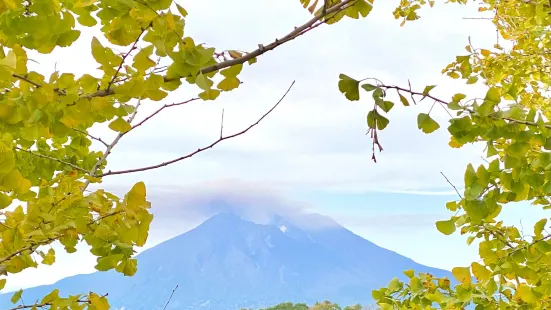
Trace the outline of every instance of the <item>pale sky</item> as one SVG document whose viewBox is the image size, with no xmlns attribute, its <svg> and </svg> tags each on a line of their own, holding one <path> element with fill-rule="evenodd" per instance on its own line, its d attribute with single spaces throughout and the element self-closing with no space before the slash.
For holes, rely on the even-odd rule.
<svg viewBox="0 0 551 310">
<path fill-rule="evenodd" d="M 415 107 L 404 107 L 399 104 L 389 114 L 390 125 L 379 135 L 385 151 L 377 155 L 378 163 L 371 162 L 371 141 L 366 134 L 366 114 L 373 104 L 367 95 L 359 102 L 349 102 L 338 92 L 337 83 L 340 72 L 356 78 L 376 77 L 388 84 L 406 86 L 409 78 L 414 89 L 421 91 L 427 85 L 438 85 L 432 92 L 446 100 L 457 92 L 468 92 L 470 97 L 478 97 L 485 92 L 484 86 L 466 87 L 462 81 L 453 81 L 440 75 L 441 70 L 458 55 L 465 55 L 468 35 L 476 47 L 490 48 L 495 42 L 495 31 L 489 21 L 461 19 L 477 15 L 476 8 L 439 3 L 432 9 L 421 10 L 421 20 L 400 27 L 391 14 L 398 1 L 376 1 L 375 8 L 367 19 L 342 21 L 336 25 L 319 27 L 298 39 L 260 57 L 254 66 L 245 66 L 240 79 L 244 82 L 237 90 L 223 94 L 214 102 L 199 102 L 168 110 L 122 139 L 109 160 L 109 169 L 116 170 L 156 164 L 185 154 L 218 139 L 221 112 L 224 108 L 224 132 L 229 134 L 247 127 L 275 103 L 295 79 L 296 84 L 282 104 L 261 124 L 245 135 L 225 142 L 188 160 L 157 170 L 127 175 L 106 177 L 102 187 L 125 192 L 137 181 L 144 181 L 149 187 L 156 216 L 147 248 L 192 228 L 209 215 L 201 210 L 186 211 L 197 193 L 237 182 L 237 192 L 262 187 L 262 193 L 280 197 L 286 207 L 309 210 L 327 215 L 366 239 L 427 265 L 448 269 L 477 259 L 477 246 L 467 247 L 463 235 L 444 236 L 435 230 L 434 221 L 451 217 L 445 209 L 445 202 L 456 198 L 452 189 L 441 175 L 441 171 L 460 188 L 467 163 L 480 164 L 483 147 L 479 145 L 453 149 L 448 146 L 447 115 L 440 106 L 435 106 L 431 114 L 440 121 L 441 129 L 428 136 L 417 129 L 416 114 L 429 111 L 432 102 L 426 101 Z M 298 1 L 240 1 L 239 5 L 222 0 L 178 1 L 189 13 L 186 23 L 186 35 L 221 49 L 251 50 L 284 35 L 311 17 Z M 93 271 L 94 257 L 84 248 L 71 256 L 58 251 L 57 263 L 9 276 L 5 291 L 54 282 L 66 276 Z M 96 65 L 88 51 L 93 30 L 82 34 L 79 44 L 67 49 L 57 49 L 50 55 L 33 56 L 40 64 L 33 69 L 50 74 L 56 62 L 59 71 L 81 74 L 93 71 Z M 537 208 L 505 208 L 503 219 L 514 223 L 522 222 L 525 228 L 538 219 Z M 186 87 L 167 97 L 164 102 L 178 102 L 194 97 L 198 92 L 198 87 Z M 138 114 L 138 119 L 145 117 L 163 103 L 145 103 Z M 94 129 L 94 133 L 109 141 L 113 135 L 104 125 Z M 269 207 L 250 204 L 250 208 Z"/>
</svg>

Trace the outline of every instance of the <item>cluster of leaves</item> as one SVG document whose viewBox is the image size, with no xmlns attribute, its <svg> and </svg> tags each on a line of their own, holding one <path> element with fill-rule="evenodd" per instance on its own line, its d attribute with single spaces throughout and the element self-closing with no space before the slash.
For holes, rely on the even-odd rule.
<svg viewBox="0 0 551 310">
<path fill-rule="evenodd" d="M 97 258 L 96 270 L 115 270 L 129 276 L 137 271 L 136 248 L 145 244 L 152 219 L 144 183 L 138 181 L 122 199 L 104 190 L 88 190 L 89 184 L 100 183 L 105 176 L 158 168 L 185 159 L 222 141 L 242 134 L 259 122 L 236 134 L 222 136 L 212 144 L 187 155 L 154 166 L 117 171 L 107 170 L 107 159 L 120 139 L 166 108 L 200 100 L 216 100 L 220 94 L 238 88 L 241 82 L 238 76 L 246 63 L 253 64 L 257 57 L 323 24 L 336 22 L 347 16 L 353 18 L 365 17 L 371 10 L 373 0 L 333 0 L 325 3 L 310 20 L 275 41 L 250 52 L 231 50 L 218 51 L 185 35 L 186 9 L 171 0 L 44 0 L 22 1 L 0 1 L 0 290 L 4 287 L 9 275 L 43 264 L 55 264 L 56 254 L 51 244 L 60 243 L 68 253 L 75 252 L 77 244 L 84 241 Z M 90 60 L 97 63 L 100 74 L 85 74 L 81 76 L 65 72 L 42 73 L 29 70 L 28 52 L 51 53 L 60 47 L 69 47 L 81 38 L 81 30 L 87 27 L 100 30 L 90 43 Z M 33 304 L 22 304 L 22 290 L 15 293 L 12 300 L 18 309 L 26 308 L 73 309 L 109 309 L 106 297 L 94 293 L 63 298 L 55 291 Z M 184 81 L 198 87 L 197 97 L 178 103 L 165 104 L 138 123 L 132 123 L 141 104 L 152 104 L 165 99 L 169 92 L 177 91 Z M 104 124 L 116 133 L 116 138 L 109 143 L 89 133 L 89 129 L 96 124 Z M 106 147 L 100 150 L 92 148 L 93 140 Z M 87 55 L 78 55 L 85 62 Z"/>
<path fill-rule="evenodd" d="M 436 278 L 429 274 L 416 274 L 411 270 L 404 272 L 411 279 L 404 283 L 396 278 L 386 287 L 372 293 L 382 309 L 463 309 L 469 305 L 482 309 L 551 309 L 551 234 L 546 230 L 549 219 L 543 218 L 534 225 L 533 234 L 505 224 L 496 218 L 506 204 L 512 202 L 529 202 L 546 210 L 551 208 L 551 125 L 549 121 L 551 115 L 550 78 L 551 9 L 548 1 L 513 1 L 485 0 L 480 3 L 479 12 L 492 12 L 491 18 L 501 36 L 511 47 L 507 49 L 498 43 L 487 49 L 476 49 L 469 43 L 466 47 L 468 54 L 460 56 L 442 71 L 452 78 L 465 80 L 468 85 L 481 81 L 489 88 L 485 97 L 468 99 L 466 94 L 457 93 L 448 100 L 433 97 L 429 91 L 435 86 L 427 86 L 421 93 L 408 88 L 386 85 L 377 79 L 374 86 L 341 74 L 339 88 L 349 100 L 359 100 L 360 87 L 373 94 L 374 107 L 367 117 L 368 128 L 373 131 L 385 129 L 389 121 L 378 109 L 388 113 L 395 104 L 386 97 L 388 90 L 395 90 L 402 105 L 409 106 L 408 94 L 416 104 L 415 98 L 429 99 L 447 108 L 451 118 L 447 129 L 451 135 L 450 147 L 458 148 L 469 143 L 486 143 L 486 164 L 475 167 L 469 163 L 464 174 L 464 193 L 457 192 L 459 199 L 446 204 L 447 209 L 455 213 L 450 219 L 436 222 L 436 228 L 447 236 L 458 230 L 467 237 L 468 245 L 478 239 L 480 260 L 468 266 L 457 266 L 451 271 L 458 282 L 453 288 L 447 278 Z M 402 1 L 396 19 L 406 13 L 408 21 L 418 19 L 416 12 L 425 1 Z M 430 112 L 418 114 L 418 128 L 429 134 L 441 126 L 429 116 Z M 375 133 L 373 145 L 379 143 Z M 468 1 L 449 1 L 464 4 Z"/>
</svg>

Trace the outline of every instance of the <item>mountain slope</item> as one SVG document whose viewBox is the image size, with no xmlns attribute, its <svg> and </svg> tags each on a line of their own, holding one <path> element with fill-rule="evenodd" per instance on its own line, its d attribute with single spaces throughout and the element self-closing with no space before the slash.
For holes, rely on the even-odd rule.
<svg viewBox="0 0 551 310">
<path fill-rule="evenodd" d="M 267 226 L 246 221 L 233 214 L 221 213 L 211 218 L 191 231 L 169 240 L 145 251 L 138 256 L 138 271 L 134 277 L 126 277 L 114 272 L 99 272 L 88 275 L 78 275 L 64 279 L 53 285 L 38 287 L 26 290 L 23 295 L 27 302 L 35 300 L 46 294 L 54 288 L 59 288 L 62 295 L 94 291 L 98 293 L 108 293 L 112 307 L 128 310 L 146 310 L 162 309 L 176 285 L 179 285 L 167 309 L 238 309 L 242 307 L 257 307 L 273 305 L 285 301 L 312 303 L 316 301 L 328 299 L 341 304 L 371 303 L 371 290 L 385 285 L 395 276 L 400 276 L 405 269 L 428 272 L 438 276 L 449 276 L 449 272 L 423 266 L 394 252 L 379 247 L 335 223 L 326 227 L 313 229 L 276 215 Z M 10 294 L 0 295 L 0 309 L 9 308 Z"/>
</svg>

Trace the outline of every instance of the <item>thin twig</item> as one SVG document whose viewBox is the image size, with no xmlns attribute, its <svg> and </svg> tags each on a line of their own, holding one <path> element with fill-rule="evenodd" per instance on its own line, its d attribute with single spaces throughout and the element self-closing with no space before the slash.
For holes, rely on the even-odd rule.
<svg viewBox="0 0 551 310">
<path fill-rule="evenodd" d="M 412 96 L 414 95 L 423 96 L 431 99 L 446 106 L 450 103 L 446 101 L 433 96 L 428 94 L 424 94 L 421 92 L 417 92 L 409 89 L 401 88 L 403 87 L 384 85 L 377 86 L 386 89 L 394 89 L 398 91 L 402 91 L 411 94 Z M 504 118 L 499 118 L 501 119 L 519 124 L 536 127 L 538 126 L 538 124 L 534 122 L 519 120 L 511 118 L 503 117 Z M 545 128 L 551 129 L 551 125 L 544 125 Z M 473 111 L 472 111 L 468 111 L 466 112 L 473 113 Z"/>
<path fill-rule="evenodd" d="M 98 141 L 103 144 L 103 145 L 107 147 L 109 146 L 105 141 L 98 137 L 96 137 L 83 130 L 78 129 L 74 128 L 71 128 L 74 130 L 87 136 L 91 139 Z"/>
<path fill-rule="evenodd" d="M 133 125 L 131 130 L 135 129 L 135 128 L 140 126 L 147 121 L 163 110 L 163 109 L 167 108 L 182 105 L 199 99 L 201 99 L 197 97 L 195 98 L 189 99 L 185 101 L 176 103 L 168 104 L 166 104 L 161 107 L 157 110 L 135 125 L 134 126 Z"/>
<path fill-rule="evenodd" d="M 125 170 L 115 171 L 109 171 L 105 173 L 96 177 L 102 177 L 112 175 L 117 175 L 150 170 L 166 166 L 180 161 L 191 157 L 196 154 L 200 153 L 213 147 L 222 141 L 230 139 L 241 135 L 247 132 L 251 129 L 257 125 L 275 109 L 283 100 L 289 92 L 295 83 L 295 80 L 292 83 L 284 94 L 274 106 L 264 114 L 254 123 L 245 129 L 237 133 L 227 136 L 221 137 L 207 146 L 196 150 L 184 156 L 179 157 L 169 161 L 154 165 L 144 167 Z"/>
<path fill-rule="evenodd" d="M 127 53 L 122 56 L 122 59 L 115 73 L 112 78 L 109 82 L 106 88 L 106 90 L 110 90 L 110 89 L 112 85 L 115 81 L 120 72 L 121 69 L 125 62 L 127 57 L 135 50 L 138 43 L 140 39 L 147 29 L 151 26 L 152 26 L 152 22 L 147 26 L 142 28 L 141 32 L 140 33 L 135 40 L 130 49 Z"/>
<path fill-rule="evenodd" d="M 163 309 L 163 310 L 167 310 L 166 309 L 168 306 L 173 296 L 173 295 L 177 289 L 178 287 L 178 285 L 175 285 L 177 286 L 173 289 L 171 294 L 170 295 L 168 300 Z"/>
<path fill-rule="evenodd" d="M 115 138 L 108 146 L 105 151 L 103 155 L 95 164 L 93 168 L 89 171 L 90 176 L 95 177 L 96 172 L 109 155 L 114 147 L 124 135 L 125 134 L 124 132 L 120 132 Z M 141 103 L 141 98 L 138 102 L 134 111 L 131 115 L 128 120 L 128 123 L 131 123 L 137 115 L 138 109 Z M 81 191 L 84 192 L 89 185 L 90 184 L 90 180 L 86 180 L 86 181 Z"/>
<path fill-rule="evenodd" d="M 57 238 L 52 237 L 45 240 L 39 241 L 36 243 L 31 244 L 20 249 L 2 258 L 0 258 L 0 264 L 1 264 L 22 253 L 28 250 L 33 251 L 33 248 L 38 246 L 47 244 L 57 239 Z"/>
<path fill-rule="evenodd" d="M 452 184 L 449 179 L 445 176 L 443 172 L 440 172 L 449 184 L 453 187 L 460 198 L 463 199 L 462 195 L 460 193 L 456 187 L 454 187 L 456 186 Z"/>
<path fill-rule="evenodd" d="M 88 173 L 88 171 L 76 165 L 59 159 L 49 156 L 36 153 L 26 149 L 21 148 L 16 146 L 15 149 L 26 152 L 34 156 L 51 160 L 56 161 L 63 164 L 67 165 L 75 169 L 85 173 Z"/>
</svg>

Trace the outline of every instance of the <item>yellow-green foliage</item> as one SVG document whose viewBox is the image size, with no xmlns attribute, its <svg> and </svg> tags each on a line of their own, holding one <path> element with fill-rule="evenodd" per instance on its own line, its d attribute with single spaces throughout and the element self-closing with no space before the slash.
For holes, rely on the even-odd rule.
<svg viewBox="0 0 551 310">
<path fill-rule="evenodd" d="M 139 267 L 134 255 L 136 247 L 142 247 L 147 239 L 152 217 L 144 183 L 139 182 L 122 198 L 103 190 L 89 190 L 89 184 L 101 182 L 106 176 L 153 169 L 185 159 L 222 141 L 242 133 L 222 137 L 211 145 L 167 163 L 122 171 L 107 170 L 107 159 L 120 139 L 165 108 L 197 100 L 215 100 L 221 93 L 237 88 L 240 84 L 239 75 L 245 64 L 253 64 L 258 56 L 294 39 L 324 23 L 333 23 L 345 17 L 358 18 L 370 13 L 372 0 L 354 0 L 332 1 L 322 8 L 316 4 L 309 5 L 312 11 L 318 7 L 317 14 L 301 26 L 289 25 L 290 33 L 253 51 L 218 50 L 186 35 L 185 24 L 187 11 L 171 0 L 5 0 L 0 2 L 0 208 L 0 290 L 4 287 L 10 275 L 41 264 L 55 264 L 56 253 L 48 245 L 59 241 L 68 253 L 75 252 L 78 242 L 86 242 L 97 259 L 96 270 L 105 271 L 113 269 L 131 277 Z M 82 40 L 81 30 L 88 26 L 99 30 L 91 41 L 89 53 L 77 55 L 82 62 L 96 62 L 100 74 L 91 73 L 78 76 L 69 72 L 55 72 L 48 76 L 29 70 L 27 52 L 54 53 L 61 47 L 70 47 L 78 40 Z M 16 292 L 12 299 L 15 308 L 84 309 L 109 309 L 109 304 L 103 292 L 64 297 L 62 292 L 55 290 L 34 304 L 23 304 L 21 291 Z M 178 103 L 168 103 L 139 123 L 131 123 L 140 105 L 163 100 L 169 93 L 175 91 L 184 83 L 197 85 L 197 97 Z M 116 138 L 111 143 L 90 135 L 89 128 L 100 123 L 116 132 Z M 100 142 L 105 148 L 91 149 L 92 139 Z"/>
<path fill-rule="evenodd" d="M 373 139 L 374 149 L 379 143 L 377 132 L 384 129 L 389 122 L 388 112 L 396 105 L 386 97 L 389 90 L 399 93 L 399 104 L 407 106 L 422 99 L 447 106 L 452 115 L 447 129 L 451 135 L 450 147 L 458 148 L 468 143 L 486 143 L 486 164 L 476 167 L 468 164 L 464 177 L 464 193 L 458 193 L 459 199 L 445 205 L 454 214 L 450 219 L 437 222 L 435 227 L 446 236 L 458 231 L 467 237 L 468 245 L 478 238 L 480 259 L 469 266 L 456 266 L 452 272 L 459 284 L 451 288 L 449 279 L 440 279 L 427 274 L 416 275 L 412 269 L 404 273 L 411 279 L 404 283 L 396 278 L 386 287 L 372 293 L 382 309 L 462 309 L 470 303 L 478 309 L 551 309 L 551 235 L 546 231 L 547 219 L 543 218 L 533 226 L 532 234 L 525 230 L 522 237 L 517 227 L 505 225 L 495 219 L 507 203 L 525 201 L 544 209 L 551 208 L 551 125 L 548 121 L 551 114 L 551 102 L 549 97 L 551 48 L 551 8 L 548 0 L 484 0 L 476 2 L 484 16 L 493 15 L 492 20 L 505 43 L 478 47 L 467 45 L 465 50 L 442 71 L 453 79 L 462 79 L 468 84 L 483 81 L 488 88 L 484 99 L 459 93 L 449 98 L 437 98 L 429 93 L 434 86 L 428 86 L 422 91 L 404 87 L 390 86 L 377 79 L 357 80 L 342 74 L 338 87 L 349 100 L 359 100 L 361 91 L 371 92 L 375 105 L 366 118 Z M 434 1 L 414 0 L 402 0 L 394 15 L 404 23 L 420 18 L 416 13 L 424 5 L 434 6 Z M 441 128 L 431 117 L 429 112 L 418 114 L 418 128 L 427 134 Z M 468 0 L 457 0 L 452 2 L 465 5 Z"/>
</svg>

